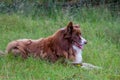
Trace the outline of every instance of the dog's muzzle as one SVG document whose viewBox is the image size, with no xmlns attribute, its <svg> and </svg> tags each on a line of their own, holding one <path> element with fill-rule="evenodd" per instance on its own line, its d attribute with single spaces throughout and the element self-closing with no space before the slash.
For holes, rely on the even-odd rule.
<svg viewBox="0 0 120 80">
<path fill-rule="evenodd" d="M 78 42 L 74 40 L 74 46 L 75 44 L 78 48 L 83 49 L 83 47 L 86 43 L 87 45 L 87 39 L 86 41 L 83 37 L 79 37 L 82 39 L 80 40 L 82 41 Z"/>
</svg>

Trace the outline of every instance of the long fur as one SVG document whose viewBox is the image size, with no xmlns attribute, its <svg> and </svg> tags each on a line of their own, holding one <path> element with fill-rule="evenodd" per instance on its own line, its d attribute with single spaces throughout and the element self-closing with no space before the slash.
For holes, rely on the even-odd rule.
<svg viewBox="0 0 120 80">
<path fill-rule="evenodd" d="M 12 52 L 15 56 L 19 55 L 23 57 L 23 58 L 27 58 L 30 54 L 31 55 L 34 57 L 38 57 L 49 60 L 53 62 L 57 61 L 58 59 L 62 57 L 66 59 L 69 59 L 74 60 L 75 58 L 75 51 L 74 51 L 72 46 L 73 44 L 72 37 L 73 31 L 74 29 L 74 33 L 75 32 L 79 31 L 80 33 L 80 29 L 78 27 L 76 30 L 76 26 L 73 25 L 71 21 L 64 29 L 61 29 L 54 33 L 53 35 L 46 38 L 41 38 L 37 40 L 27 39 L 16 40 L 11 42 L 7 45 L 6 52 L 7 53 L 8 53 Z"/>
</svg>

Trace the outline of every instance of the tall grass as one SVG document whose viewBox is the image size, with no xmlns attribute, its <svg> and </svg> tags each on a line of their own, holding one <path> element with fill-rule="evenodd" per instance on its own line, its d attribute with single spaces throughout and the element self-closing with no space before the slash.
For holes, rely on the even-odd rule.
<svg viewBox="0 0 120 80">
<path fill-rule="evenodd" d="M 41 9 L 41 11 L 38 16 L 35 17 L 28 14 L 27 16 L 20 14 L 15 13 L 10 15 L 8 14 L 0 14 L 0 49 L 4 51 L 6 46 L 10 41 L 22 38 L 28 38 L 37 39 L 42 37 L 46 37 L 53 34 L 54 32 L 60 28 L 65 27 L 68 23 L 69 21 L 73 21 L 74 24 L 79 24 L 81 28 L 83 37 L 84 37 L 88 40 L 88 44 L 84 47 L 83 54 L 83 61 L 86 62 L 99 66 L 100 66 L 104 69 L 100 70 L 85 70 L 80 68 L 80 66 L 75 66 L 64 64 L 59 63 L 61 62 L 52 63 L 42 60 L 38 59 L 34 59 L 31 57 L 26 60 L 22 60 L 21 58 L 14 58 L 14 57 L 10 55 L 6 56 L 0 56 L 0 79 L 3 80 L 119 80 L 120 78 L 120 63 L 120 55 L 119 51 L 120 51 L 118 46 L 120 45 L 120 27 L 119 29 L 120 21 L 120 17 L 115 18 L 111 16 L 111 15 L 108 9 L 104 8 L 92 8 L 86 9 L 88 8 L 78 9 L 75 8 L 71 9 L 61 9 L 55 8 L 48 12 L 45 10 Z"/>
</svg>

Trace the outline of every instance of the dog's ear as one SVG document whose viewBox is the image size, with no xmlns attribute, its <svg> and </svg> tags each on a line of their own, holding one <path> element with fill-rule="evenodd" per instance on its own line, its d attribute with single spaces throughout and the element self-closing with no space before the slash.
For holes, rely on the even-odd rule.
<svg viewBox="0 0 120 80">
<path fill-rule="evenodd" d="M 71 22 L 70 21 L 66 28 L 65 33 L 65 38 L 70 38 L 72 34 L 73 30 L 73 23 Z"/>
<path fill-rule="evenodd" d="M 74 23 L 70 22 L 69 23 L 67 26 L 67 32 L 71 34 L 72 34 L 73 28 L 73 24 Z"/>
</svg>

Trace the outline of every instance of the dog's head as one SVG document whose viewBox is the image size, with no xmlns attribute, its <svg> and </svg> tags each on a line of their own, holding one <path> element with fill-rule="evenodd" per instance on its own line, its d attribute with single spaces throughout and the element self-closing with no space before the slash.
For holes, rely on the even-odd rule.
<svg viewBox="0 0 120 80">
<path fill-rule="evenodd" d="M 66 39 L 74 45 L 81 49 L 82 49 L 84 44 L 87 44 L 87 42 L 82 36 L 81 31 L 79 25 L 74 25 L 72 24 L 74 23 L 70 22 L 69 23 L 65 29 L 64 39 L 65 38 Z"/>
</svg>

